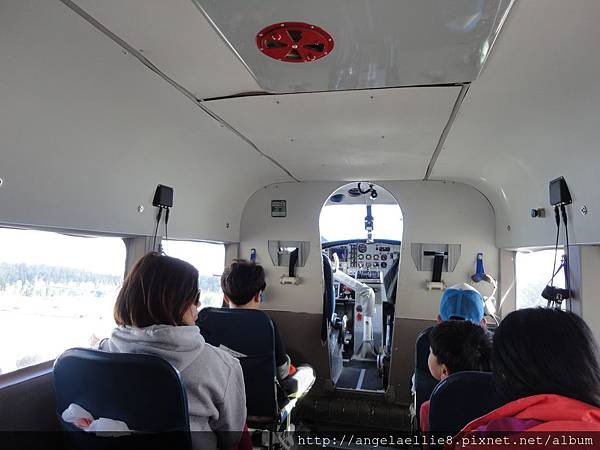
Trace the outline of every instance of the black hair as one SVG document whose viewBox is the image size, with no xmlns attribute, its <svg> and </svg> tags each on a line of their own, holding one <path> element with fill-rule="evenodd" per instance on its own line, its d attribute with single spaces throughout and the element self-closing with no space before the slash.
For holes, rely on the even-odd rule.
<svg viewBox="0 0 600 450">
<path fill-rule="evenodd" d="M 259 292 L 264 290 L 266 286 L 264 270 L 261 265 L 242 259 L 232 261 L 230 266 L 225 269 L 221 277 L 221 287 L 224 294 L 235 304 L 239 306 L 249 303 Z"/>
<path fill-rule="evenodd" d="M 582 401 L 600 408 L 600 365 L 598 357 L 598 347 L 588 326 L 580 317 L 572 313 L 556 309 L 542 308 L 529 308 L 515 311 L 502 320 L 494 335 L 493 352 L 494 377 L 497 390 L 506 402 L 537 394 L 556 394 Z"/>
<path fill-rule="evenodd" d="M 466 320 L 450 320 L 439 323 L 431 331 L 429 337 L 431 350 L 439 364 L 445 364 L 451 374 L 462 371 L 491 371 L 491 359 L 492 343 L 486 331 L 480 326 Z"/>
<path fill-rule="evenodd" d="M 198 271 L 190 264 L 179 259 L 153 252 L 145 255 L 138 261 L 125 279 L 118 295 L 114 308 L 114 320 L 119 325 L 128 325 L 142 328 L 157 324 L 178 325 L 184 325 L 183 316 L 186 310 L 193 304 L 197 305 L 199 301 L 198 278 Z"/>
</svg>

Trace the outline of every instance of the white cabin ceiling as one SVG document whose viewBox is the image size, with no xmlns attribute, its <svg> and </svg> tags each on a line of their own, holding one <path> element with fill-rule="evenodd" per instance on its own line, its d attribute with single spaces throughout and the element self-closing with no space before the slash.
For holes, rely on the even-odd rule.
<svg viewBox="0 0 600 450">
<path fill-rule="evenodd" d="M 157 183 L 175 187 L 175 204 L 169 228 L 171 235 L 186 238 L 238 241 L 241 212 L 248 196 L 266 184 L 292 180 L 288 175 L 211 117 L 178 91 L 57 0 L 1 0 L 0 5 L 0 175 L 4 182 L 0 190 L 0 220 L 5 223 L 79 229 L 127 234 L 152 234 L 155 212 L 150 203 Z M 138 211 L 138 204 L 146 207 L 142 215 Z"/>
<path fill-rule="evenodd" d="M 190 0 L 196 2 L 248 67 L 264 90 L 274 93 L 305 92 L 460 83 L 470 82 L 477 77 L 495 40 L 513 0 L 381 0 L 374 1 L 356 0 Z M 323 52 L 312 51 L 311 56 L 320 58 L 310 62 L 289 62 L 271 58 L 261 52 L 260 47 L 283 45 L 276 56 L 297 55 L 287 60 L 298 61 L 304 53 L 315 47 L 315 41 L 323 46 Z M 287 32 L 269 31 L 259 47 L 256 36 L 266 27 L 285 25 L 289 22 L 311 24 L 315 29 L 296 29 L 290 36 Z M 315 28 L 327 32 L 326 36 L 316 37 Z"/>
<path fill-rule="evenodd" d="M 221 98 L 262 90 L 241 60 L 236 57 L 191 0 L 74 0 L 86 12 L 77 16 L 71 0 L 0 0 L 0 98 L 5 106 L 0 112 L 0 176 L 5 182 L 0 192 L 4 222 L 67 226 L 108 231 L 145 232 L 151 220 L 124 212 L 111 221 L 115 203 L 130 206 L 151 195 L 148 185 L 177 179 L 176 199 L 216 213 L 214 217 L 202 218 L 201 212 L 181 211 L 179 236 L 235 240 L 242 206 L 250 194 L 266 184 L 294 180 L 422 179 L 459 95 L 460 86 L 402 88 Z M 551 245 L 554 233 L 552 217 L 532 222 L 528 209 L 547 205 L 547 181 L 563 174 L 571 186 L 576 211 L 586 204 L 589 214 L 572 216 L 577 242 L 598 242 L 597 170 L 600 165 L 600 117 L 597 106 L 600 102 L 600 3 L 596 0 L 523 0 L 515 4 L 479 78 L 473 82 L 432 171 L 431 178 L 461 181 L 479 188 L 490 200 L 496 209 L 499 246 Z M 225 218 L 234 224 L 227 233 L 218 229 Z M 194 228 L 201 221 L 209 231 Z M 85 207 L 73 208 L 84 197 Z M 112 185 L 105 187 L 108 172 Z"/>
<path fill-rule="evenodd" d="M 422 179 L 441 133 L 447 122 L 461 87 L 409 88 L 302 94 L 279 96 L 256 96 L 207 102 L 207 106 L 218 114 L 303 181 L 328 180 L 343 180 Z"/>
<path fill-rule="evenodd" d="M 200 99 L 231 95 L 262 90 L 240 60 L 234 55 L 193 3 L 189 0 L 74 0 L 76 4 L 107 28 L 138 50 L 162 71 Z"/>
<path fill-rule="evenodd" d="M 337 93 L 322 93 L 276 97 L 254 96 L 202 102 L 202 104 L 220 116 L 299 180 L 416 179 L 422 178 L 460 90 L 458 86 L 436 87 L 427 88 L 372 90 Z M 260 89 L 244 65 L 230 50 L 190 0 L 179 0 L 167 3 L 155 0 L 100 1 L 76 0 L 76 4 L 100 24 L 135 49 L 143 51 L 142 55 L 160 71 L 198 99 L 227 96 Z"/>
<path fill-rule="evenodd" d="M 458 83 L 469 82 L 477 77 L 499 32 L 513 0 L 422 0 L 417 7 L 409 0 L 381 0 L 373 4 L 359 0 L 330 0 L 326 5 L 319 0 L 297 2 L 274 0 L 64 0 L 76 4 L 107 28 L 138 50 L 164 72 L 200 99 L 263 90 L 280 93 Z M 257 32 L 266 26 L 283 20 L 308 22 L 322 26 L 333 34 L 335 46 L 330 56 L 308 64 L 290 64 L 270 59 L 260 52 L 256 43 Z M 212 26 L 201 11 L 205 12 L 224 38 Z"/>
</svg>

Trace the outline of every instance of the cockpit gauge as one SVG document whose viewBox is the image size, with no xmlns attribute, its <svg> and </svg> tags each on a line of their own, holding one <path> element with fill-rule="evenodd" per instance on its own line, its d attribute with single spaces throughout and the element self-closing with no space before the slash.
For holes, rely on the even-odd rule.
<svg viewBox="0 0 600 450">
<path fill-rule="evenodd" d="M 382 254 L 381 256 L 381 260 L 384 261 L 388 260 L 387 259 L 387 255 L 386 254 Z"/>
<path fill-rule="evenodd" d="M 379 262 L 373 262 L 373 266 L 374 268 L 378 268 L 379 266 Z"/>
<path fill-rule="evenodd" d="M 366 268 L 370 268 L 371 266 L 371 262 L 367 262 L 366 264 Z"/>
<path fill-rule="evenodd" d="M 359 253 L 365 253 L 367 250 L 367 245 L 363 243 L 362 243 L 360 244 L 359 244 L 357 248 L 358 248 Z"/>
<path fill-rule="evenodd" d="M 387 269 L 387 263 L 385 262 L 381 262 L 381 268 L 385 269 L 386 267 Z"/>
<path fill-rule="evenodd" d="M 358 261 L 358 268 L 363 268 L 364 266 L 364 262 L 360 261 L 359 263 Z"/>
<path fill-rule="evenodd" d="M 379 260 L 379 256 L 380 255 L 376 254 L 374 256 L 373 254 L 373 259 L 375 260 Z"/>
<path fill-rule="evenodd" d="M 372 255 L 370 254 L 366 254 L 365 258 L 368 260 L 370 260 L 372 257 Z"/>
<path fill-rule="evenodd" d="M 358 260 L 363 260 L 364 258 L 364 254 L 360 254 L 357 256 Z"/>
</svg>

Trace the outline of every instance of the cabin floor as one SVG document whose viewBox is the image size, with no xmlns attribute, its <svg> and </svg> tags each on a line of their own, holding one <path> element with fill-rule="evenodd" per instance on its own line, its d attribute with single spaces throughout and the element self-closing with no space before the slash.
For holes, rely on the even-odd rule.
<svg viewBox="0 0 600 450">
<path fill-rule="evenodd" d="M 364 361 L 344 360 L 341 374 L 336 384 L 337 389 L 347 389 L 383 392 L 384 389 L 382 377 L 379 375 L 375 361 Z"/>
<path fill-rule="evenodd" d="M 352 389 L 340 388 L 340 378 L 334 389 L 325 389 L 313 388 L 309 394 L 299 402 L 294 412 L 292 419 L 296 426 L 295 438 L 303 435 L 302 431 L 308 431 L 309 435 L 320 436 L 338 436 L 337 445 L 319 445 L 328 448 L 359 448 L 357 447 L 340 446 L 343 435 L 366 436 L 376 434 L 404 436 L 411 432 L 411 421 L 408 405 L 397 403 L 388 398 L 383 390 L 364 390 L 373 381 L 372 374 L 377 372 L 374 365 L 353 363 L 344 369 L 343 375 Z M 355 390 L 356 386 L 362 373 L 363 390 Z M 381 387 L 381 380 L 378 385 L 373 387 Z M 364 445 L 361 448 L 373 448 Z M 297 448 L 312 448 L 301 446 Z"/>
</svg>

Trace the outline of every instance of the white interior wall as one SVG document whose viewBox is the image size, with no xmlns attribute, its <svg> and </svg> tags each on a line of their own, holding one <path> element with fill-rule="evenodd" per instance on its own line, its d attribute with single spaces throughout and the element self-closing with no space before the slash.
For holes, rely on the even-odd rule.
<svg viewBox="0 0 600 450">
<path fill-rule="evenodd" d="M 434 169 L 432 178 L 457 180 L 470 184 L 483 191 L 494 205 L 497 221 L 497 246 L 503 248 L 554 245 L 555 228 L 553 212 L 548 207 L 548 182 L 563 174 L 570 186 L 574 202 L 570 209 L 571 243 L 587 244 L 599 242 L 600 198 L 597 194 L 597 180 L 600 163 L 599 141 L 600 65 L 600 3 L 596 0 L 527 0 L 516 2 L 480 78 L 472 84 Z M 547 207 L 546 219 L 531 219 L 530 208 Z M 585 204 L 590 212 L 584 216 L 579 212 Z"/>
<path fill-rule="evenodd" d="M 306 182 L 270 185 L 256 192 L 249 200 L 243 212 L 240 233 L 240 256 L 248 259 L 252 248 L 257 250 L 257 261 L 264 266 L 267 274 L 266 308 L 299 312 L 320 313 L 322 309 L 322 275 L 319 230 L 318 226 L 321 207 L 330 195 L 344 183 L 328 182 Z M 396 317 L 430 319 L 436 317 L 440 293 L 427 291 L 424 286 L 432 273 L 417 272 L 410 255 L 410 242 L 462 244 L 462 255 L 454 272 L 442 274 L 448 285 L 468 281 L 475 270 L 475 259 L 478 252 L 484 252 L 486 271 L 496 278 L 498 271 L 498 250 L 495 246 L 495 220 L 493 208 L 484 196 L 473 188 L 463 184 L 449 182 L 399 181 L 386 181 L 376 183 L 388 190 L 398 201 L 403 213 L 404 223 L 403 247 L 396 312 Z M 297 274 L 304 281 L 298 286 L 282 286 L 279 282 L 280 276 L 286 273 L 287 268 L 273 266 L 268 254 L 268 240 L 305 240 L 310 242 L 310 253 L 306 266 L 298 269 Z M 271 200 L 287 200 L 287 218 L 272 218 L 270 212 Z M 476 285 L 485 294 L 490 294 L 490 289 L 485 285 Z"/>
</svg>

